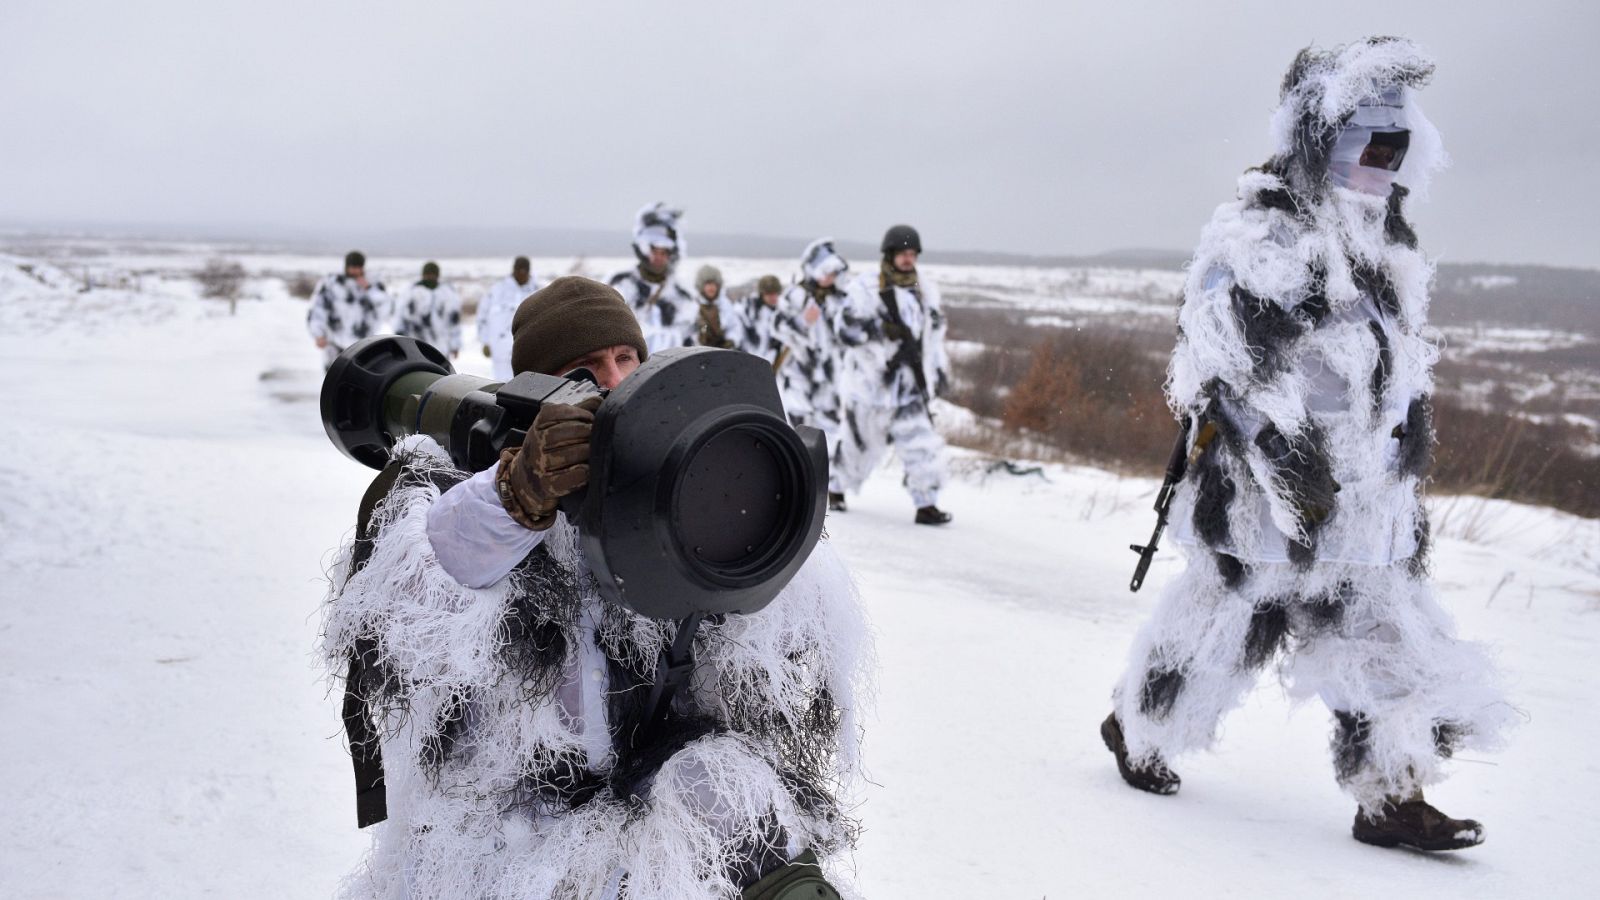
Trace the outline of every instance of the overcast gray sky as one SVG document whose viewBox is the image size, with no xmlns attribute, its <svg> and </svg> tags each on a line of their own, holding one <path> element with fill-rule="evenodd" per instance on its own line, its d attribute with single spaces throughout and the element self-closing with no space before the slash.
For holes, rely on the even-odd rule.
<svg viewBox="0 0 1600 900">
<path fill-rule="evenodd" d="M 1439 72 L 1422 98 L 1455 161 L 1414 213 L 1426 250 L 1447 260 L 1600 265 L 1600 4 L 1581 2 L 1065 2 L 604 2 L 43 2 L 5 0 L 0 18 L 0 220 L 316 229 L 511 226 L 626 229 L 637 207 L 660 198 L 683 207 L 692 252 L 694 231 L 873 240 L 892 221 L 911 221 L 933 247 L 1062 255 L 1135 247 L 1190 248 L 1211 208 L 1231 196 L 1237 173 L 1268 155 L 1267 123 L 1282 72 L 1301 45 L 1331 46 L 1370 34 L 1408 35 L 1436 54 Z"/>
</svg>

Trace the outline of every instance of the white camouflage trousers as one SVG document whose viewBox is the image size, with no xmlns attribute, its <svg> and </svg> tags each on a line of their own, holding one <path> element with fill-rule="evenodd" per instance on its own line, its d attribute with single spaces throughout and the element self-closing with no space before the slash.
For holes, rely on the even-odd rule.
<svg viewBox="0 0 1600 900">
<path fill-rule="evenodd" d="M 1333 748 L 1337 781 L 1370 813 L 1377 812 L 1386 796 L 1405 796 L 1442 778 L 1441 764 L 1454 750 L 1493 748 L 1514 712 L 1499 694 L 1492 665 L 1482 646 L 1456 638 L 1451 617 L 1435 602 L 1427 576 L 1411 574 L 1405 561 L 1383 566 L 1325 563 L 1302 571 L 1287 563 L 1265 563 L 1239 569 L 1203 550 L 1195 550 L 1185 571 L 1165 587 L 1155 611 L 1133 642 L 1127 670 L 1112 695 L 1133 762 L 1143 765 L 1157 755 L 1168 761 L 1185 751 L 1211 745 L 1222 716 L 1240 704 L 1264 667 L 1273 662 L 1293 698 L 1319 696 L 1335 715 Z"/>
<path fill-rule="evenodd" d="M 882 394 L 868 401 L 846 404 L 837 450 L 833 457 L 834 480 L 842 491 L 857 492 L 892 444 L 904 469 L 903 483 L 917 507 L 935 505 L 945 474 L 945 442 L 937 432 L 910 370 L 902 366 L 898 369 L 895 382 L 885 386 Z"/>
</svg>

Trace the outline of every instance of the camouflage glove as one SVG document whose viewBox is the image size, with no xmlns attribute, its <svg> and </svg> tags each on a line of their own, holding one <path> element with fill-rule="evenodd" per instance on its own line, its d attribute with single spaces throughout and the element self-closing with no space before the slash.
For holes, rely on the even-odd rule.
<svg viewBox="0 0 1600 900">
<path fill-rule="evenodd" d="M 492 354 L 491 347 L 487 344 L 483 344 L 482 349 L 483 355 L 487 358 L 492 358 Z"/>
<path fill-rule="evenodd" d="M 587 485 L 589 471 L 588 460 L 595 411 L 601 402 L 601 397 L 593 396 L 576 405 L 546 404 L 540 408 L 520 448 L 502 450 L 496 480 L 497 493 L 506 512 L 521 525 L 531 530 L 545 530 L 553 524 L 559 499 Z"/>
</svg>

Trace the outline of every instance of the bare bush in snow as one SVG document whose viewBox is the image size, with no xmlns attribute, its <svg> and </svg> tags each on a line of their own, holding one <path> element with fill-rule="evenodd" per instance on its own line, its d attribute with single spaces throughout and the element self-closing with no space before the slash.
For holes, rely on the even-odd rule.
<svg viewBox="0 0 1600 900">
<path fill-rule="evenodd" d="M 236 312 L 237 302 L 241 292 L 246 272 L 242 265 L 235 261 L 222 258 L 212 258 L 195 276 L 202 289 L 202 295 L 206 297 L 227 300 L 230 305 L 230 313 Z"/>
<path fill-rule="evenodd" d="M 290 295 L 299 299 L 310 299 L 317 286 L 318 280 L 312 273 L 298 272 L 284 278 L 285 285 Z"/>
</svg>

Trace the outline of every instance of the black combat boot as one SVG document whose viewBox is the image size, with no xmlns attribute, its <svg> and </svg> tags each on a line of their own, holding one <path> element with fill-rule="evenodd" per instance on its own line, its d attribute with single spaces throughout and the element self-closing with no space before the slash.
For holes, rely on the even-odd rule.
<svg viewBox="0 0 1600 900">
<path fill-rule="evenodd" d="M 1181 779 L 1157 756 L 1147 766 L 1136 768 L 1129 763 L 1127 749 L 1121 727 L 1116 715 L 1112 713 L 1101 725 L 1100 732 L 1106 747 L 1114 754 L 1121 777 L 1129 785 L 1140 790 L 1161 795 L 1175 794 L 1181 785 Z"/>
<path fill-rule="evenodd" d="M 1387 800 L 1378 816 L 1372 819 L 1358 809 L 1352 829 L 1352 836 L 1359 841 L 1381 847 L 1407 846 L 1424 851 L 1447 851 L 1469 848 L 1482 844 L 1485 838 L 1483 825 L 1473 820 L 1453 819 L 1428 804 L 1419 793 L 1413 798 L 1405 801 Z"/>
<path fill-rule="evenodd" d="M 918 508 L 914 520 L 916 524 L 927 525 L 942 525 L 951 521 L 952 517 L 950 513 L 940 510 L 934 504 Z"/>
<path fill-rule="evenodd" d="M 847 511 L 847 507 L 845 495 L 841 492 L 830 492 L 828 494 L 828 507 L 830 511 L 841 512 Z"/>
</svg>

